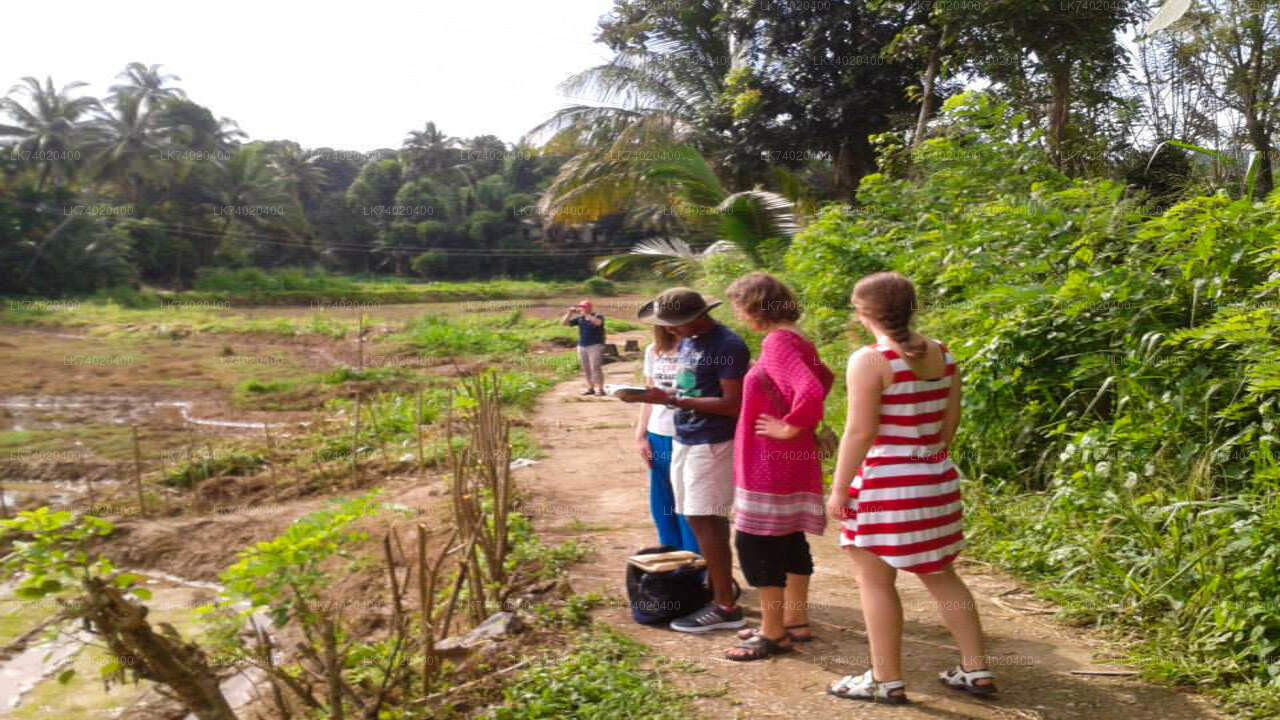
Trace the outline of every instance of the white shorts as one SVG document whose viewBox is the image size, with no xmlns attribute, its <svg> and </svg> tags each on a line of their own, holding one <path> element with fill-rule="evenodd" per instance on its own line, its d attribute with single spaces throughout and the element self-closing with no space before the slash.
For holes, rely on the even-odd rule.
<svg viewBox="0 0 1280 720">
<path fill-rule="evenodd" d="M 734 496 L 733 473 L 733 439 L 718 443 L 684 445 L 673 439 L 670 479 L 675 499 L 674 511 L 678 514 L 689 516 L 730 516 Z"/>
</svg>

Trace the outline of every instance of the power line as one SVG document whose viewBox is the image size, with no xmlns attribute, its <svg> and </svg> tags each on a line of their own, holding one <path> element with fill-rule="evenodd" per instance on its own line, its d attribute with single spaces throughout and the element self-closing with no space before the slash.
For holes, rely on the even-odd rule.
<svg viewBox="0 0 1280 720">
<path fill-rule="evenodd" d="M 228 233 L 149 220 L 150 226 L 173 234 L 190 238 L 224 240 L 229 238 L 246 239 L 261 244 L 312 250 L 333 250 L 345 252 L 420 252 L 462 257 L 574 257 L 615 254 L 629 251 L 634 248 L 634 244 L 573 248 L 468 248 L 401 245 L 379 247 L 349 243 L 326 242 L 319 245 L 302 241 L 281 239 L 277 237 L 239 230 Z M 24 205 L 35 212 L 64 217 L 67 212 L 10 199 L 13 204 Z M 97 219 L 92 215 L 84 215 L 89 219 Z"/>
</svg>

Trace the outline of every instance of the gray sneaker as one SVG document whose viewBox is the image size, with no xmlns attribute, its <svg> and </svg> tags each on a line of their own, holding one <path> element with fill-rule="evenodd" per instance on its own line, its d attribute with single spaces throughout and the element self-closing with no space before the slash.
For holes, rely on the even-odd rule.
<svg viewBox="0 0 1280 720">
<path fill-rule="evenodd" d="M 736 629 L 744 626 L 746 622 L 741 608 L 736 606 L 733 610 L 727 611 L 717 604 L 713 602 L 694 612 L 670 622 L 669 627 L 674 630 L 683 632 L 698 633 L 722 629 Z"/>
</svg>

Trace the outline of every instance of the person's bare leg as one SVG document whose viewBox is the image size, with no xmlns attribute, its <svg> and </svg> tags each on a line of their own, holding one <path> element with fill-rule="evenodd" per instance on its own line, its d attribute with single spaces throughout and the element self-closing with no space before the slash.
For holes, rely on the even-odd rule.
<svg viewBox="0 0 1280 720">
<path fill-rule="evenodd" d="M 757 588 L 760 600 L 762 618 L 760 632 L 766 637 L 776 642 L 781 638 L 785 638 L 785 631 L 783 627 L 784 607 L 784 588 L 777 586 L 763 586 Z"/>
<path fill-rule="evenodd" d="M 919 576 L 921 580 L 932 597 L 945 624 L 961 651 L 962 668 L 967 671 L 987 668 L 980 619 L 972 595 L 964 582 L 955 572 L 953 566 L 949 565 L 945 570 Z M 976 681 L 979 685 L 992 683 L 988 678 Z"/>
<path fill-rule="evenodd" d="M 786 579 L 783 619 L 782 620 L 784 627 L 808 626 L 809 621 L 808 616 L 808 594 L 811 575 L 800 575 L 788 573 Z M 797 637 L 803 638 L 811 635 L 811 631 L 806 627 L 787 631 Z"/>
<path fill-rule="evenodd" d="M 901 656 L 903 625 L 903 610 L 895 585 L 897 570 L 886 563 L 873 553 L 864 549 L 850 546 L 848 550 L 855 563 L 855 569 L 870 648 L 873 677 L 878 682 L 888 682 L 902 679 Z"/>
<path fill-rule="evenodd" d="M 725 608 L 734 608 L 732 588 L 732 553 L 729 540 L 730 531 L 727 517 L 712 515 L 685 516 L 689 526 L 697 539 L 701 553 L 705 559 L 713 593 L 713 601 Z"/>
<path fill-rule="evenodd" d="M 766 638 L 784 647 L 790 647 L 790 638 L 783 626 L 784 598 L 784 588 L 777 586 L 757 586 L 757 591 L 759 596 L 762 621 L 758 632 Z M 739 647 L 730 648 L 727 652 L 730 656 L 745 657 L 751 653 L 750 649 Z"/>
</svg>

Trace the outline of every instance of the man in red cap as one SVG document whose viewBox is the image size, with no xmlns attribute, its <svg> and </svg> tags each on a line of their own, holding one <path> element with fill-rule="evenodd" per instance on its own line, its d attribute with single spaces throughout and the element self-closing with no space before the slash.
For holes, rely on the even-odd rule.
<svg viewBox="0 0 1280 720">
<path fill-rule="evenodd" d="M 605 338 L 605 316 L 593 312 L 592 304 L 588 298 L 578 304 L 569 308 L 561 320 L 562 324 L 579 327 L 578 351 L 580 363 L 588 385 L 583 395 L 605 395 L 602 361 Z"/>
</svg>

